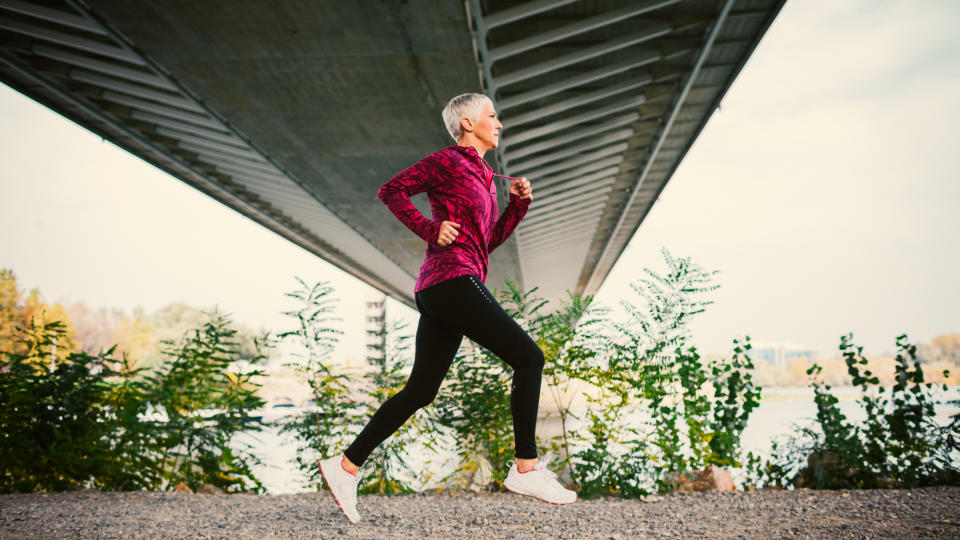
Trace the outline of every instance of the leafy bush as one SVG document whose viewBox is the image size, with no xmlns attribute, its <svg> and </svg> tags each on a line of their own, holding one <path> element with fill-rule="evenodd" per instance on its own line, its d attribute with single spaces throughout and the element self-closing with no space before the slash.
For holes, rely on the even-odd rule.
<svg viewBox="0 0 960 540">
<path fill-rule="evenodd" d="M 711 375 L 711 384 L 714 390 L 711 403 L 713 412 L 710 427 L 711 436 L 709 442 L 710 454 L 705 461 L 708 464 L 730 467 L 741 467 L 743 463 L 742 459 L 741 436 L 751 414 L 759 406 L 761 397 L 761 388 L 752 382 L 754 365 L 748 353 L 751 348 L 750 339 L 747 335 L 743 341 L 734 338 L 734 354 L 729 361 L 723 360 L 712 363 L 710 367 Z M 756 459 L 751 454 L 746 459 Z"/>
<path fill-rule="evenodd" d="M 309 486 L 320 489 L 323 483 L 316 461 L 343 450 L 357 433 L 356 427 L 363 419 L 358 411 L 364 405 L 351 397 L 351 390 L 344 381 L 348 375 L 332 373 L 329 360 L 342 332 L 335 325 L 336 318 L 331 315 L 337 301 L 332 295 L 334 290 L 326 281 L 309 285 L 298 277 L 300 288 L 285 295 L 298 301 L 298 309 L 282 313 L 294 320 L 294 327 L 277 335 L 278 341 L 293 341 L 304 351 L 295 355 L 300 360 L 288 364 L 304 377 L 311 390 L 315 408 L 281 419 L 279 432 L 293 434 L 298 442 L 296 459 L 299 469 L 307 474 Z"/>
<path fill-rule="evenodd" d="M 257 384 L 251 382 L 251 378 L 263 374 L 262 370 L 254 369 L 241 373 L 227 370 L 239 355 L 239 343 L 233 339 L 236 333 L 227 317 L 219 313 L 209 313 L 206 321 L 176 342 L 166 340 L 162 353 L 167 359 L 156 371 L 145 376 L 145 396 L 162 418 L 152 421 L 153 429 L 150 435 L 157 453 L 155 467 L 160 469 L 163 482 L 160 489 L 171 489 L 182 482 L 195 491 L 204 484 L 211 484 L 227 492 L 266 491 L 261 482 L 252 474 L 251 465 L 262 463 L 252 451 L 252 446 L 245 443 L 238 449 L 233 448 L 234 436 L 241 431 L 260 431 L 263 424 L 251 413 L 266 403 L 256 393 Z"/>
<path fill-rule="evenodd" d="M 866 418 L 858 424 L 847 419 L 816 363 L 809 370 L 816 408 L 816 424 L 774 444 L 772 456 L 764 459 L 742 450 L 741 436 L 762 392 L 754 382 L 750 338 L 734 339 L 732 356 L 706 361 L 689 342 L 689 320 L 712 303 L 702 296 L 716 289 L 712 275 L 687 258 L 674 258 L 663 249 L 668 271 L 662 275 L 645 268 L 647 277 L 631 284 L 642 305 L 621 301 L 631 320 L 615 325 L 593 299 L 570 294 L 548 315 L 536 288 L 523 292 L 510 281 L 497 295 L 505 310 L 531 334 L 545 354 L 544 388 L 559 416 L 560 433 L 537 444 L 562 456 L 550 465 L 585 498 L 606 494 L 634 497 L 673 490 L 677 477 L 711 465 L 747 469 L 750 486 L 834 488 L 905 487 L 960 482 L 960 413 L 945 427 L 933 422 L 937 401 L 908 336 L 898 336 L 893 386 L 885 388 L 849 335 L 841 338 L 840 350 Z M 265 492 L 251 468 L 259 462 L 249 445 L 238 445 L 236 435 L 264 427 L 253 412 L 263 406 L 252 378 L 262 374 L 259 369 L 236 369 L 240 362 L 252 367 L 264 358 L 263 349 L 280 341 L 295 342 L 303 351 L 293 365 L 310 387 L 316 408 L 279 420 L 280 431 L 296 435 L 298 464 L 314 488 L 322 485 L 315 461 L 348 445 L 376 409 L 405 385 L 411 338 L 395 320 L 385 328 L 385 348 L 366 359 L 372 369 L 356 382 L 332 371 L 330 358 L 342 332 L 335 325 L 333 289 L 324 281 L 311 286 L 298 278 L 300 289 L 286 294 L 300 303 L 287 314 L 295 327 L 274 337 L 257 338 L 252 349 L 239 343 L 230 318 L 214 312 L 178 340 L 164 341 L 163 360 L 152 372 L 111 348 L 97 355 L 55 349 L 67 333 L 65 324 L 32 317 L 0 355 L 0 492 L 94 488 L 116 490 L 169 490 L 181 482 L 195 489 L 209 483 L 228 492 Z M 489 465 L 493 478 L 487 489 L 501 489 L 514 442 L 509 390 L 513 370 L 489 352 L 469 342 L 453 361 L 451 371 L 432 408 L 421 410 L 372 453 L 360 493 L 410 493 L 422 488 L 405 482 L 411 449 L 416 443 L 440 455 L 442 438 L 452 434 L 458 466 L 454 474 L 476 472 Z M 577 395 L 584 395 L 588 407 L 580 415 L 572 408 Z"/>
<path fill-rule="evenodd" d="M 0 367 L 0 462 L 3 466 L 0 476 L 0 492 L 61 491 L 85 487 L 100 474 L 106 463 L 112 461 L 112 449 L 106 437 L 111 422 L 106 404 L 111 390 L 105 379 L 111 375 L 109 351 L 95 357 L 83 352 L 69 354 L 65 360 L 55 359 L 55 344 L 66 332 L 63 322 L 54 321 L 18 329 L 16 352 L 3 351 Z"/>
<path fill-rule="evenodd" d="M 752 411 L 759 405 L 760 389 L 751 382 L 753 365 L 746 353 L 750 347 L 748 337 L 744 345 L 736 340 L 734 357 L 706 364 L 694 347 L 687 346 L 689 320 L 711 303 L 700 298 L 718 287 L 710 284 L 713 275 L 687 259 L 676 259 L 663 249 L 669 271 L 663 276 L 645 268 L 650 277 L 630 285 L 643 301 L 641 308 L 622 300 L 631 320 L 624 324 L 610 324 L 607 309 L 592 305 L 592 297 L 583 298 L 571 295 L 550 315 L 540 316 L 534 309 L 520 310 L 513 306 L 541 306 L 539 299 L 513 289 L 503 303 L 528 322 L 547 359 L 544 374 L 548 393 L 553 396 L 561 422 L 561 433 L 550 441 L 552 448 L 565 450 L 566 458 L 557 467 L 567 466 L 582 498 L 608 493 L 637 498 L 654 490 L 669 491 L 668 472 L 680 473 L 710 465 L 741 466 L 740 436 Z M 583 385 L 593 389 L 586 397 L 588 406 L 582 419 L 570 410 L 571 397 L 564 404 L 559 396 L 570 395 Z M 581 421 L 579 428 L 569 429 L 568 422 Z M 649 419 L 637 425 L 635 417 Z"/>
<path fill-rule="evenodd" d="M 822 368 L 815 363 L 808 371 L 817 409 L 815 426 L 799 428 L 796 436 L 786 442 L 786 450 L 776 448 L 771 458 L 755 463 L 751 470 L 754 484 L 805 487 L 820 489 L 911 487 L 957 480 L 954 456 L 949 447 L 955 444 L 958 427 L 956 420 L 944 428 L 935 423 L 935 407 L 938 403 L 932 392 L 932 383 L 925 381 L 921 363 L 917 360 L 916 349 L 905 335 L 898 336 L 894 384 L 889 390 L 879 384 L 879 378 L 866 368 L 867 360 L 862 354 L 862 348 L 852 342 L 852 333 L 841 337 L 840 348 L 852 382 L 862 392 L 858 402 L 866 417 L 860 424 L 851 423 L 838 407 L 838 400 L 818 378 Z"/>
<path fill-rule="evenodd" d="M 111 412 L 112 425 L 104 427 L 114 452 L 96 478 L 95 485 L 96 489 L 125 491 L 142 490 L 160 490 L 164 484 L 164 470 L 157 462 L 158 450 L 161 446 L 156 433 L 162 428 L 162 422 L 147 417 L 149 412 L 156 412 L 155 408 L 149 407 L 149 395 L 153 390 L 143 376 L 147 368 L 134 361 L 126 354 L 122 354 L 117 364 L 115 376 L 109 379 L 111 391 L 108 397 L 108 405 Z"/>
<path fill-rule="evenodd" d="M 643 424 L 628 430 L 636 436 L 624 442 L 628 450 L 619 457 L 629 469 L 643 473 L 633 475 L 637 482 L 629 488 L 629 494 L 637 496 L 652 490 L 667 492 L 675 488 L 675 478 L 710 465 L 737 467 L 744 462 L 740 445 L 740 437 L 750 415 L 759 404 L 760 390 L 752 381 L 749 336 L 743 343 L 734 339 L 734 356 L 706 363 L 695 348 L 687 344 L 690 334 L 688 324 L 694 315 L 701 313 L 713 302 L 702 297 L 720 287 L 711 283 L 716 271 L 708 272 L 688 258 L 674 258 L 663 248 L 667 271 L 663 276 L 645 267 L 644 272 L 649 276 L 631 284 L 631 288 L 641 297 L 642 305 L 638 307 L 628 300 L 620 301 L 630 316 L 630 322 L 614 325 L 619 334 L 617 342 L 626 345 L 612 348 L 618 356 L 615 366 L 633 390 L 621 401 L 624 405 L 637 403 L 636 415 L 647 419 Z M 582 455 L 584 459 L 610 459 L 595 449 Z M 607 485 L 603 490 L 627 494 L 622 486 Z"/>
<path fill-rule="evenodd" d="M 576 434 L 568 429 L 572 421 L 584 419 L 572 411 L 572 405 L 580 390 L 591 384 L 613 389 L 619 383 L 622 389 L 622 372 L 612 369 L 604 370 L 600 361 L 611 344 L 605 334 L 608 330 L 608 309 L 594 304 L 592 296 L 583 297 L 571 294 L 568 290 L 568 295 L 552 313 L 539 320 L 535 337 L 545 357 L 544 376 L 544 387 L 556 411 L 560 425 L 560 433 L 544 443 L 562 459 L 552 462 L 551 467 L 559 471 L 569 468 L 571 480 L 591 476 L 597 477 L 606 476 L 606 472 L 576 471 L 576 464 L 572 461 L 574 446 L 577 442 Z M 590 420 L 597 428 L 614 420 L 590 416 Z M 599 432 L 591 435 L 601 436 Z"/>
<path fill-rule="evenodd" d="M 65 330 L 61 322 L 20 328 L 23 353 L 5 352 L 0 370 L 0 459 L 4 465 L 0 491 L 51 491 L 89 487 L 107 490 L 170 489 L 182 482 L 195 489 L 207 483 L 228 491 L 264 491 L 249 469 L 256 459 L 251 453 L 230 447 L 237 432 L 257 428 L 248 412 L 263 405 L 249 379 L 259 372 L 235 373 L 226 370 L 235 357 L 234 331 L 225 315 L 210 315 L 210 320 L 177 344 L 169 343 L 165 352 L 171 359 L 155 373 L 143 376 L 125 355 L 119 362 L 112 357 L 113 348 L 94 357 L 85 352 L 70 353 L 65 360 L 50 362 L 54 345 Z"/>
</svg>

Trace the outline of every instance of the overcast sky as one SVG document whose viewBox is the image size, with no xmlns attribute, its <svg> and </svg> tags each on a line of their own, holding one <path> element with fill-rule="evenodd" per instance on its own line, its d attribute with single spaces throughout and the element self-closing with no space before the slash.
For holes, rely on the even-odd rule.
<svg viewBox="0 0 960 540">
<path fill-rule="evenodd" d="M 960 330 L 960 142 L 960 2 L 914 1 L 788 1 L 596 296 L 609 307 L 631 293 L 627 284 L 642 275 L 641 267 L 664 270 L 660 246 L 718 273 L 714 304 L 692 324 L 694 342 L 705 352 L 727 352 L 734 337 L 749 334 L 753 340 L 795 342 L 832 355 L 846 331 L 870 352 L 893 351 L 896 336 L 905 332 L 917 343 Z M 314 256 L 8 88 L 0 84 L 0 267 L 13 268 L 23 288 L 39 288 L 48 301 L 151 311 L 175 301 L 222 308 L 250 326 L 283 329 L 280 311 L 291 307 L 282 294 L 296 285 L 292 276 L 329 281 L 337 288 L 346 337 L 340 356 L 361 358 L 362 302 L 370 288 Z M 392 310 L 415 323 L 415 312 L 391 301 Z"/>
</svg>

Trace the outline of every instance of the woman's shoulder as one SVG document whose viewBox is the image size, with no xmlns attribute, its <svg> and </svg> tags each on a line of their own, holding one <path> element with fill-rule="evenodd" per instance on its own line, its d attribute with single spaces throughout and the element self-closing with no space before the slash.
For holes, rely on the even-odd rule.
<svg viewBox="0 0 960 540">
<path fill-rule="evenodd" d="M 454 144 L 440 149 L 424 157 L 422 161 L 426 162 L 435 167 L 444 168 L 454 170 L 461 168 L 465 161 L 465 157 L 458 149 L 456 144 Z"/>
<path fill-rule="evenodd" d="M 439 159 L 452 160 L 458 161 L 464 158 L 459 146 L 454 144 L 442 148 L 430 155 Z"/>
</svg>

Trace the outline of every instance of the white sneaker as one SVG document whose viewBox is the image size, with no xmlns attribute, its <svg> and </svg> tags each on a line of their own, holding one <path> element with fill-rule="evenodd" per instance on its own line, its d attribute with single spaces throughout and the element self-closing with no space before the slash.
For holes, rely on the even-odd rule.
<svg viewBox="0 0 960 540">
<path fill-rule="evenodd" d="M 356 497 L 357 487 L 360 480 L 360 472 L 358 471 L 356 476 L 347 471 L 342 465 L 343 453 L 318 462 L 321 473 L 337 505 L 351 523 L 357 524 L 361 519 L 356 507 Z"/>
<path fill-rule="evenodd" d="M 577 501 L 577 495 L 575 491 L 565 489 L 559 482 L 555 473 L 545 468 L 552 457 L 552 453 L 548 453 L 543 460 L 539 460 L 532 470 L 522 473 L 518 471 L 516 463 L 512 462 L 508 475 L 504 482 L 504 487 L 511 491 L 521 494 L 531 496 L 555 505 L 564 505 Z"/>
</svg>

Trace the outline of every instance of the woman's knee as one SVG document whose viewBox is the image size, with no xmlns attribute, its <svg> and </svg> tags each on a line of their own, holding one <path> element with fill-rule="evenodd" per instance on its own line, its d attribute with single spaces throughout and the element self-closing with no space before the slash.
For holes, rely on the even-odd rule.
<svg viewBox="0 0 960 540">
<path fill-rule="evenodd" d="M 542 371 L 545 365 L 545 357 L 542 351 L 539 347 L 536 347 L 535 360 L 535 364 L 538 371 Z"/>
<path fill-rule="evenodd" d="M 415 410 L 423 408 L 431 404 L 437 396 L 437 391 L 433 390 L 418 389 L 414 390 L 405 387 L 396 395 L 404 394 L 404 400 L 412 410 Z"/>
<path fill-rule="evenodd" d="M 526 347 L 523 362 L 523 367 L 529 371 L 539 373 L 543 370 L 545 363 L 545 358 L 543 353 L 539 346 L 531 340 L 530 346 Z"/>
</svg>

